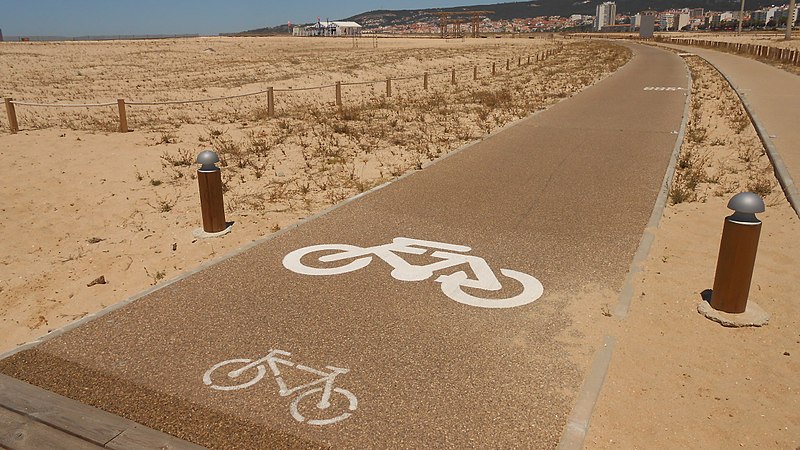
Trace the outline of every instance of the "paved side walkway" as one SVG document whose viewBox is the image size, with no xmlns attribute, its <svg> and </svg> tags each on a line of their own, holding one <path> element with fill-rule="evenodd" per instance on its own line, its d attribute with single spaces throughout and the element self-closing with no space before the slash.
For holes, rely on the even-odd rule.
<svg viewBox="0 0 800 450">
<path fill-rule="evenodd" d="M 785 167 L 780 167 L 780 162 L 775 164 L 777 171 L 785 171 L 785 175 L 778 173 L 791 204 L 800 216 L 800 198 L 796 181 L 800 180 L 800 76 L 791 73 L 747 57 L 708 49 L 668 44 L 658 44 L 697 54 L 718 68 L 730 81 L 738 92 L 758 123 L 756 127 L 761 127 L 760 133 L 767 146 L 773 146 Z"/>
<path fill-rule="evenodd" d="M 204 446 L 255 448 L 554 448 L 558 443 L 586 370 L 573 355 L 587 355 L 600 344 L 583 337 L 568 310 L 580 292 L 618 292 L 652 211 L 674 148 L 686 102 L 687 72 L 679 56 L 661 49 L 629 44 L 637 55 L 615 74 L 587 90 L 439 162 L 191 276 L 179 280 L 73 330 L 0 361 L 2 373 Z"/>
</svg>

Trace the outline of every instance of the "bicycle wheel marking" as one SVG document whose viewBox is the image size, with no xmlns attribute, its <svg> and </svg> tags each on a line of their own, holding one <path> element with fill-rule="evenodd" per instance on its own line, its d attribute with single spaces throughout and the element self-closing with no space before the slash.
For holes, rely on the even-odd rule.
<svg viewBox="0 0 800 450">
<path fill-rule="evenodd" d="M 348 373 L 349 369 L 330 366 L 326 366 L 327 371 L 313 368 L 303 364 L 297 364 L 287 359 L 292 353 L 272 348 L 265 357 L 258 359 L 237 358 L 223 361 L 213 365 L 202 376 L 203 384 L 215 390 L 227 392 L 248 388 L 256 384 L 264 378 L 269 368 L 278 387 L 278 394 L 282 397 L 296 395 L 289 405 L 289 411 L 292 418 L 299 422 L 317 426 L 331 425 L 349 418 L 357 408 L 358 401 L 355 395 L 349 390 L 334 386 L 334 380 L 340 375 Z M 289 387 L 283 379 L 281 365 L 315 375 L 318 379 L 299 386 Z M 321 414 L 323 418 L 307 418 L 299 406 L 302 401 L 305 406 L 303 410 Z"/>
<path fill-rule="evenodd" d="M 370 264 L 376 256 L 394 268 L 390 273 L 393 278 L 403 281 L 420 281 L 430 279 L 436 271 L 465 265 L 469 266 L 475 278 L 471 278 L 462 270 L 439 276 L 433 280 L 440 283 L 442 292 L 453 300 L 466 305 L 484 308 L 508 308 L 526 305 L 543 296 L 544 289 L 540 281 L 531 275 L 508 269 L 500 269 L 500 274 L 523 287 L 522 292 L 512 297 L 502 299 L 484 298 L 467 293 L 462 288 L 469 288 L 490 291 L 499 291 L 502 286 L 496 275 L 483 258 L 468 254 L 470 247 L 433 241 L 396 237 L 391 243 L 365 248 L 347 244 L 320 244 L 297 249 L 287 254 L 283 260 L 284 267 L 293 272 L 305 275 L 323 276 L 338 275 L 358 270 Z M 418 265 L 410 264 L 402 258 L 402 254 L 423 255 L 430 251 L 429 256 L 436 261 L 426 265 Z"/>
</svg>

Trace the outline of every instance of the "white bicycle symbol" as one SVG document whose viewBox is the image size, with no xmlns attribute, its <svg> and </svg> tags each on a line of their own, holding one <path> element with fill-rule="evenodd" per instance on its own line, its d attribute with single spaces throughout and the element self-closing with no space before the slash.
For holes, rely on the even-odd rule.
<svg viewBox="0 0 800 450">
<path fill-rule="evenodd" d="M 436 271 L 464 264 L 468 264 L 477 279 L 472 279 L 463 271 L 438 276 L 434 281 L 441 283 L 441 288 L 444 294 L 455 301 L 468 305 L 486 308 L 509 308 L 523 305 L 533 302 L 543 294 L 543 287 L 540 281 L 528 274 L 508 269 L 500 269 L 500 273 L 521 283 L 523 288 L 521 294 L 505 299 L 489 299 L 476 297 L 465 292 L 462 287 L 475 288 L 490 291 L 496 291 L 502 288 L 501 283 L 484 259 L 476 256 L 463 254 L 470 251 L 470 247 L 430 241 L 398 237 L 393 239 L 392 243 L 365 248 L 344 244 L 324 244 L 305 247 L 291 252 L 284 257 L 283 266 L 294 272 L 307 275 L 337 275 L 357 270 L 365 267 L 371 263 L 373 254 L 393 267 L 391 274 L 394 279 L 405 281 L 419 281 L 429 279 Z M 438 249 L 429 256 L 442 260 L 426 265 L 412 265 L 397 254 L 423 255 L 430 249 Z M 312 267 L 300 261 L 306 256 L 318 252 L 327 252 L 316 257 L 315 261 L 326 263 L 350 261 L 345 264 L 333 267 Z"/>
<path fill-rule="evenodd" d="M 290 413 L 295 420 L 313 425 L 329 425 L 346 419 L 357 409 L 358 403 L 356 396 L 348 390 L 332 386 L 336 375 L 348 373 L 349 369 L 325 366 L 331 372 L 325 372 L 275 356 L 292 356 L 289 352 L 273 349 L 264 357 L 257 360 L 245 359 L 234 359 L 223 361 L 211 367 L 203 376 L 204 384 L 215 390 L 228 391 L 243 389 L 258 383 L 266 374 L 265 361 L 271 370 L 279 387 L 279 395 L 283 397 L 305 390 L 290 403 Z M 324 411 L 332 406 L 331 397 L 333 393 L 343 396 L 345 401 L 336 402 L 337 406 L 346 403 L 348 409 L 335 417 L 321 419 L 308 419 L 301 414 L 301 410 L 305 411 L 309 409 L 300 407 L 301 402 L 320 392 L 322 393 L 321 398 L 315 405 L 318 410 Z M 278 364 L 296 368 L 320 377 L 314 381 L 292 388 L 288 388 L 282 377 Z M 237 384 L 229 384 L 225 383 L 243 376 L 245 372 L 249 373 Z M 323 387 L 308 389 L 319 384 L 324 384 Z M 243 367 L 229 370 L 243 363 Z"/>
</svg>

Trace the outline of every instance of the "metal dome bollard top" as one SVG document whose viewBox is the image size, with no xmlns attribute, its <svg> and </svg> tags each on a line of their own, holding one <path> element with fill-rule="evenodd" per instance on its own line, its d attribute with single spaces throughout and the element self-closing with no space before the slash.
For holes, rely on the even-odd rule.
<svg viewBox="0 0 800 450">
<path fill-rule="evenodd" d="M 221 170 L 216 165 L 220 160 L 217 154 L 209 149 L 200 153 L 197 158 L 196 162 L 201 165 L 197 172 L 197 176 L 199 187 L 203 229 L 207 233 L 215 233 L 220 232 L 226 229 L 222 189 Z"/>
<path fill-rule="evenodd" d="M 735 212 L 731 215 L 725 218 L 710 303 L 711 307 L 716 310 L 731 313 L 743 313 L 747 309 L 747 305 L 762 223 L 755 215 L 766 210 L 764 202 L 757 194 L 750 192 L 738 193 L 731 198 L 727 206 Z"/>
</svg>

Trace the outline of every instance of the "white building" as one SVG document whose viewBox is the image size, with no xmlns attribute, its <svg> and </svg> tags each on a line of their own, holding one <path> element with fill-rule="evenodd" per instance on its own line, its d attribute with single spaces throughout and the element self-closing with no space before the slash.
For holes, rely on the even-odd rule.
<svg viewBox="0 0 800 450">
<path fill-rule="evenodd" d="M 682 11 L 680 12 L 676 12 L 673 20 L 674 30 L 679 31 L 685 27 L 690 24 L 690 13 L 687 11 Z"/>
<path fill-rule="evenodd" d="M 615 24 L 616 10 L 616 6 L 615 2 L 605 2 L 596 6 L 596 12 L 594 24 L 594 31 L 600 31 L 605 26 Z"/>
<path fill-rule="evenodd" d="M 307 26 L 295 26 L 292 31 L 293 36 L 360 36 L 362 31 L 362 26 L 356 22 L 340 21 L 319 21 L 315 24 Z"/>
</svg>

